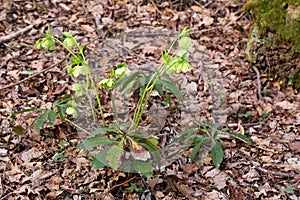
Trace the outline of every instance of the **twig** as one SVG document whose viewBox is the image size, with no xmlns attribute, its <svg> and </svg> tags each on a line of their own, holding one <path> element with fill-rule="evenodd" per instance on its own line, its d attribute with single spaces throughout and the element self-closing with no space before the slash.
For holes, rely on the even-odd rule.
<svg viewBox="0 0 300 200">
<path fill-rule="evenodd" d="M 165 16 L 164 15 L 158 8 L 153 0 L 151 0 L 151 4 L 152 3 L 154 7 L 161 16 Z"/>
<path fill-rule="evenodd" d="M 32 29 L 34 26 L 39 24 L 43 22 L 41 20 L 37 20 L 35 21 L 30 25 L 29 25 L 22 29 L 18 31 L 5 36 L 0 37 L 0 44 L 11 40 L 12 39 L 18 37 Z"/>
<path fill-rule="evenodd" d="M 261 172 L 267 174 L 271 174 L 275 176 L 278 176 L 286 178 L 290 178 L 299 179 L 300 177 L 299 175 L 294 174 L 294 175 L 290 173 L 287 173 L 279 171 L 265 169 L 259 166 L 255 166 L 256 169 Z"/>
<path fill-rule="evenodd" d="M 129 179 L 124 182 L 121 183 L 113 186 L 114 187 L 109 188 L 108 191 L 105 192 L 107 193 L 118 187 L 123 185 L 133 180 L 134 179 L 136 178 L 134 177 L 133 177 Z"/>
<path fill-rule="evenodd" d="M 257 77 L 257 90 L 259 91 L 257 91 L 259 99 L 258 103 L 261 102 L 262 99 L 261 88 L 260 73 L 258 69 L 254 66 L 252 66 L 252 68 L 255 72 Z"/>
<path fill-rule="evenodd" d="M 68 58 L 70 54 L 69 54 L 66 56 L 57 63 L 56 63 L 45 69 L 30 76 L 19 81 L 3 87 L 1 89 L 0 87 L 0 91 L 14 86 L 17 85 L 18 85 L 34 77 L 47 71 L 57 66 L 58 65 L 60 65 L 65 59 L 66 61 L 67 56 Z"/>
</svg>

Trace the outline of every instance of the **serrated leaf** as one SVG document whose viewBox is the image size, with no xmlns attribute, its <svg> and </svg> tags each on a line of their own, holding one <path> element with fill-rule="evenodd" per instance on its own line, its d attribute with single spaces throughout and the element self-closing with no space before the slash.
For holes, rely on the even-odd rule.
<svg viewBox="0 0 300 200">
<path fill-rule="evenodd" d="M 95 170 L 104 168 L 106 165 L 99 161 L 98 159 L 94 158 L 93 157 L 91 165 L 94 170 L 95 168 Z"/>
<path fill-rule="evenodd" d="M 110 147 L 106 154 L 106 159 L 108 163 L 108 166 L 115 170 L 117 170 L 119 166 L 119 162 L 121 158 L 122 150 L 122 148 L 121 148 L 117 145 Z"/>
<path fill-rule="evenodd" d="M 110 139 L 105 136 L 96 136 L 98 137 L 87 138 L 82 141 L 77 147 L 77 149 L 91 149 L 95 147 L 101 145 L 114 144 L 118 143 L 114 140 Z"/>
<path fill-rule="evenodd" d="M 222 162 L 224 157 L 224 153 L 222 147 L 218 141 L 217 143 L 214 139 L 212 142 L 212 146 L 211 153 L 213 163 L 217 169 L 218 168 L 219 168 Z"/>
<path fill-rule="evenodd" d="M 133 167 L 135 171 L 139 173 L 148 177 L 152 176 L 152 164 L 150 160 L 149 161 L 145 161 L 133 160 Z"/>
<path fill-rule="evenodd" d="M 169 89 L 172 94 L 174 94 L 174 95 L 178 100 L 182 102 L 183 100 L 183 95 L 180 90 L 176 85 L 176 84 L 173 83 L 175 82 L 171 82 L 164 80 L 161 79 L 157 81 L 157 84 L 161 84 L 162 85 L 168 89 Z"/>
</svg>

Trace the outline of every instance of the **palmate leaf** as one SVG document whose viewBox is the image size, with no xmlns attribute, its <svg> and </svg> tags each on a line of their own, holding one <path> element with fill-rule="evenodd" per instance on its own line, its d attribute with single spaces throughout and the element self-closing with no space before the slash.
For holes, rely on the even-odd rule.
<svg viewBox="0 0 300 200">
<path fill-rule="evenodd" d="M 220 143 L 214 140 L 212 140 L 212 145 L 211 154 L 213 163 L 217 169 L 218 168 L 219 168 L 222 162 L 224 157 L 224 153 L 222 147 Z"/>
<path fill-rule="evenodd" d="M 169 90 L 170 90 L 171 93 L 174 94 L 174 95 L 178 100 L 182 102 L 183 100 L 183 95 L 180 90 L 176 85 L 174 82 L 169 81 L 160 79 L 160 80 L 157 81 L 157 84 L 160 84 L 165 87 Z"/>
<path fill-rule="evenodd" d="M 81 143 L 77 145 L 77 149 L 91 149 L 95 147 L 101 145 L 114 144 L 118 143 L 114 140 L 110 139 L 105 136 L 96 136 L 98 137 L 87 138 L 81 142 Z"/>
</svg>

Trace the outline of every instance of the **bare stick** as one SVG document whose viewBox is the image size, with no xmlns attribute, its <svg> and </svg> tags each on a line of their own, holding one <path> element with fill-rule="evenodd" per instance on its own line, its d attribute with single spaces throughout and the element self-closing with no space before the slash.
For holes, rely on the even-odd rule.
<svg viewBox="0 0 300 200">
<path fill-rule="evenodd" d="M 17 85 L 18 85 L 34 77 L 47 71 L 55 67 L 56 66 L 60 65 L 69 55 L 69 54 L 66 56 L 61 60 L 57 63 L 56 63 L 45 69 L 30 76 L 19 81 L 9 85 L 5 86 L 1 88 L 0 87 L 0 91 L 14 86 Z"/>
<path fill-rule="evenodd" d="M 16 38 L 27 32 L 33 28 L 34 26 L 39 24 L 43 22 L 40 20 L 36 20 L 36 21 L 22 29 L 18 31 L 5 36 L 0 37 L 0 44 L 6 42 L 10 41 L 11 39 Z"/>
</svg>

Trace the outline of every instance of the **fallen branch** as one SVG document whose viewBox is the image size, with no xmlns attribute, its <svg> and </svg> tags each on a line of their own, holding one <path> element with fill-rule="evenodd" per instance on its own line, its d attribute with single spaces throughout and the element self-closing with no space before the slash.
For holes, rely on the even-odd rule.
<svg viewBox="0 0 300 200">
<path fill-rule="evenodd" d="M 29 25 L 22 29 L 18 31 L 5 36 L 0 37 L 0 44 L 6 42 L 10 41 L 11 39 L 16 38 L 22 35 L 32 29 L 34 26 L 39 24 L 43 22 L 41 20 L 37 20 L 35 21 L 30 25 Z"/>
<path fill-rule="evenodd" d="M 47 68 L 28 77 L 23 79 L 19 81 L 4 87 L 0 88 L 0 91 L 14 86 L 17 85 L 18 85 L 34 77 L 47 71 L 59 65 L 65 60 L 69 57 L 69 53 L 68 55 L 63 58 L 63 59 Z"/>
</svg>

